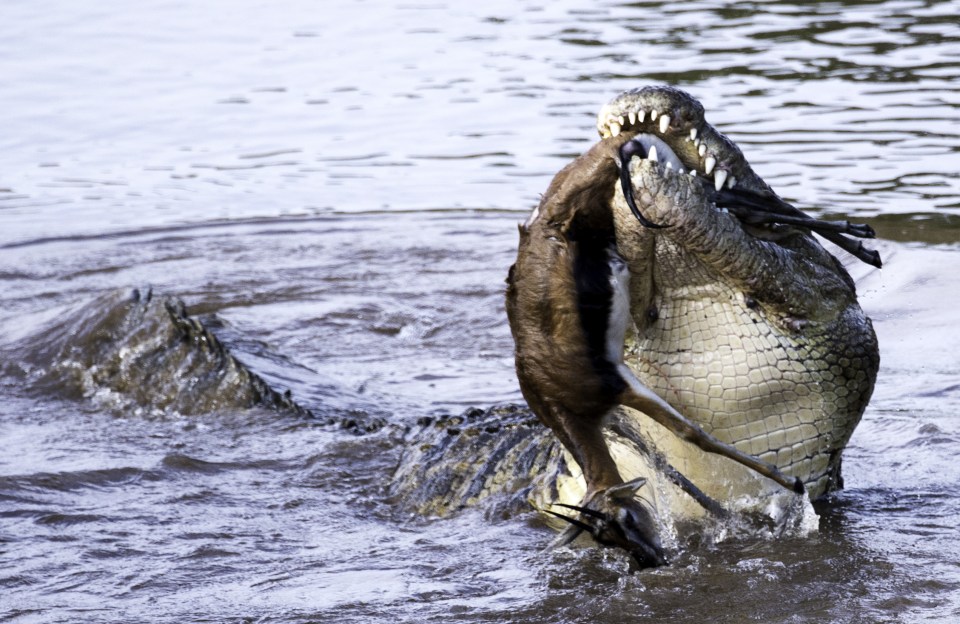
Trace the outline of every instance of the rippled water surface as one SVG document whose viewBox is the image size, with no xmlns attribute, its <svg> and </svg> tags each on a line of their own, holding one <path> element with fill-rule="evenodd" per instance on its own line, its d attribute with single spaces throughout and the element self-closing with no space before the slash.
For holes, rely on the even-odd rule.
<svg viewBox="0 0 960 624">
<path fill-rule="evenodd" d="M 112 3 L 6 0 L 0 11 L 0 395 L 0 619 L 19 622 L 211 621 L 314 622 L 530 621 L 951 622 L 960 618 L 960 461 L 960 335 L 956 328 L 960 277 L 960 2 L 663 3 L 557 2 L 162 2 Z M 852 265 L 864 308 L 876 324 L 883 361 L 875 396 L 845 456 L 846 489 L 819 507 L 820 531 L 807 538 L 726 541 L 685 552 L 669 568 L 633 574 L 621 554 L 588 547 L 541 552 L 553 535 L 532 516 L 489 518 L 480 509 L 438 521 L 399 514 L 385 494 L 408 423 L 473 407 L 521 400 L 512 369 L 512 345 L 502 309 L 503 278 L 515 252 L 516 229 L 556 171 L 595 141 L 594 114 L 616 92 L 649 83 L 675 83 L 703 101 L 709 121 L 737 141 L 757 171 L 785 198 L 818 215 L 868 220 L 878 230 L 884 270 Z M 89 381 L 96 371 L 76 369 L 77 384 L 39 383 L 48 369 L 70 370 L 71 362 L 43 360 L 45 342 L 115 289 L 136 287 L 183 298 L 191 312 L 214 320 L 217 334 L 235 353 L 323 418 L 307 420 L 262 409 L 184 413 L 138 407 Z M 359 435 L 324 423 L 346 417 L 387 421 L 376 433 Z"/>
</svg>

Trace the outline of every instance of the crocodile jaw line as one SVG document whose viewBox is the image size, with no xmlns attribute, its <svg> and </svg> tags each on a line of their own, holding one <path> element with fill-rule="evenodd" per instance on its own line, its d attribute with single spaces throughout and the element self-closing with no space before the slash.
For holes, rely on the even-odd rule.
<svg viewBox="0 0 960 624">
<path fill-rule="evenodd" d="M 624 92 L 602 107 L 598 115 L 597 128 L 603 139 L 628 131 L 637 133 L 635 140 L 640 140 L 648 150 L 651 145 L 656 147 L 656 159 L 675 171 L 682 170 L 693 176 L 701 176 L 713 181 L 716 189 L 740 187 L 748 190 L 761 191 L 770 189 L 753 171 L 737 147 L 705 121 L 703 108 L 697 100 L 682 91 L 668 87 L 646 87 Z"/>
</svg>

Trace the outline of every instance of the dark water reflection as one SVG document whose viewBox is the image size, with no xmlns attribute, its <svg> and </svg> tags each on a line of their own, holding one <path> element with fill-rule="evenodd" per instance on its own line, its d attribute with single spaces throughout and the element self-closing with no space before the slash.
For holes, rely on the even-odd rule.
<svg viewBox="0 0 960 624">
<path fill-rule="evenodd" d="M 564 622 L 592 621 L 947 622 L 960 618 L 958 455 L 960 239 L 960 3 L 895 0 L 873 2 L 397 3 L 141 2 L 131 6 L 17 0 L 0 5 L 0 115 L 0 394 L 0 618 L 21 622 L 123 621 Z M 384 495 L 402 440 L 398 427 L 360 437 L 264 411 L 190 416 L 127 408 L 121 399 L 94 386 L 36 389 L 30 337 L 113 289 L 145 286 L 184 298 L 193 312 L 219 318 L 218 335 L 256 368 L 321 412 L 384 411 L 393 424 L 519 398 L 502 308 L 502 281 L 515 249 L 515 229 L 557 170 L 594 141 L 593 114 L 612 94 L 650 81 L 677 84 L 703 100 L 709 120 L 739 143 L 756 169 L 786 198 L 819 215 L 869 220 L 881 235 L 882 272 L 855 265 L 862 301 L 880 336 L 883 362 L 875 398 L 845 457 L 846 490 L 822 506 L 819 534 L 789 541 L 731 540 L 691 547 L 671 568 L 633 575 L 617 553 L 587 549 L 540 552 L 551 536 L 531 518 L 486 518 L 480 510 L 445 520 L 397 517 Z"/>
</svg>

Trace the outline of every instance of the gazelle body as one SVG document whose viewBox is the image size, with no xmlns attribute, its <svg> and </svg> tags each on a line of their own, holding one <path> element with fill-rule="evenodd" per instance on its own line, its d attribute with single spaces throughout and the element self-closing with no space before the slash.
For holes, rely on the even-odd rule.
<svg viewBox="0 0 960 624">
<path fill-rule="evenodd" d="M 540 420 L 550 427 L 581 467 L 588 490 L 578 511 L 593 520 L 588 522 L 567 518 L 575 525 L 589 530 L 600 543 L 625 547 L 643 567 L 666 563 L 652 515 L 633 495 L 641 483 L 624 483 L 602 435 L 603 418 L 618 404 L 635 408 L 707 451 L 723 454 L 764 474 L 795 490 L 799 484 L 766 464 L 712 438 L 640 383 L 623 362 L 623 342 L 630 322 L 629 269 L 618 253 L 611 205 L 620 175 L 619 150 L 629 137 L 622 135 L 603 140 L 556 175 L 536 210 L 521 228 L 518 257 L 508 276 L 507 311 L 516 347 L 516 368 L 523 395 Z"/>
</svg>

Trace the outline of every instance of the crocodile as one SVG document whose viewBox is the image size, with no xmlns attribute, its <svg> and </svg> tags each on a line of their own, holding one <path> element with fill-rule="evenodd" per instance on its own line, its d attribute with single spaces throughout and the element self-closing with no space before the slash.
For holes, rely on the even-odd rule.
<svg viewBox="0 0 960 624">
<path fill-rule="evenodd" d="M 603 206 L 598 219 L 610 218 L 616 254 L 629 270 L 629 312 L 633 327 L 622 360 L 639 383 L 715 439 L 800 481 L 813 501 L 842 486 L 841 455 L 871 396 L 879 365 L 879 349 L 872 325 L 857 302 L 855 283 L 839 261 L 812 236 L 814 231 L 868 263 L 879 266 L 879 255 L 844 235 L 867 237 L 873 233 L 867 227 L 813 220 L 778 197 L 748 163 L 738 146 L 705 121 L 703 106 L 689 94 L 671 87 L 647 87 L 622 93 L 602 108 L 597 119 L 602 140 L 560 172 L 521 230 L 520 254 L 508 280 L 508 311 L 516 307 L 517 273 L 538 270 L 529 258 L 530 236 L 584 248 L 586 236 L 562 220 L 575 221 L 576 202 Z M 584 432 L 564 428 L 562 418 L 544 416 L 544 405 L 578 401 L 577 393 L 592 393 L 588 374 L 581 385 L 555 384 L 545 398 L 523 387 L 531 366 L 547 374 L 570 364 L 550 344 L 533 352 L 522 346 L 514 323 L 518 372 L 524 392 L 546 429 L 512 411 L 500 429 L 495 415 L 460 417 L 469 425 L 426 422 L 414 437 L 418 444 L 402 463 L 392 492 L 420 511 L 441 515 L 498 494 L 511 510 L 524 498 L 547 517 L 558 516 L 597 535 L 596 523 L 610 521 L 611 509 L 600 513 L 583 506 L 597 490 L 582 473 Z M 788 508 L 790 493 L 743 464 L 704 451 L 645 414 L 625 406 L 594 415 L 603 422 L 602 443 L 590 441 L 591 449 L 605 445 L 620 478 L 635 489 L 663 534 L 686 522 L 762 508 L 780 496 Z M 569 275 L 559 278 L 549 271 L 535 280 L 543 290 L 531 296 L 525 323 L 557 326 L 564 311 L 546 302 L 554 292 L 575 288 Z M 588 320 L 562 331 L 589 334 Z M 644 559 L 650 566 L 664 562 L 658 553 Z M 539 341 L 557 342 L 557 332 Z M 571 508 L 581 512 L 580 519 L 569 517 Z M 593 233 L 609 226 L 590 224 Z"/>
<path fill-rule="evenodd" d="M 134 414 L 156 417 L 172 414 L 187 416 L 261 408 L 361 435 L 378 431 L 386 425 L 376 406 L 365 404 L 341 387 L 313 376 L 313 388 L 330 398 L 324 403 L 307 403 L 243 360 L 257 359 L 251 352 L 238 354 L 217 335 L 230 333 L 224 322 L 214 314 L 190 315 L 183 300 L 175 296 L 156 294 L 148 287 L 107 291 L 92 300 L 57 315 L 54 323 L 12 345 L 0 345 L 0 374 L 19 379 L 28 392 L 74 400 L 89 400 L 119 414 Z M 268 348 L 248 339 L 237 339 L 230 342 L 245 342 L 255 351 L 270 353 Z M 267 356 L 283 368 L 297 365 L 271 353 Z"/>
<path fill-rule="evenodd" d="M 857 303 L 855 285 L 840 263 L 810 235 L 814 230 L 866 262 L 880 264 L 875 254 L 843 236 L 868 233 L 852 224 L 814 221 L 782 201 L 750 167 L 737 146 L 705 121 L 701 104 L 680 90 L 657 86 L 623 93 L 600 110 L 600 142 L 564 169 L 564 176 L 594 193 L 609 216 L 618 254 L 629 273 L 630 331 L 621 361 L 638 383 L 715 439 L 803 483 L 807 497 L 795 494 L 744 463 L 710 453 L 642 413 L 622 406 L 603 416 L 602 438 L 622 480 L 632 484 L 656 526 L 650 529 L 674 543 L 684 534 L 703 534 L 711 521 L 781 532 L 808 520 L 809 502 L 841 487 L 841 454 L 868 402 L 880 363 L 877 342 L 870 322 Z M 109 292 L 40 333 L 3 350 L 3 373 L 29 382 L 37 392 L 57 392 L 69 398 L 101 400 L 123 412 L 196 414 L 262 407 L 362 434 L 408 428 L 388 493 L 399 511 L 441 517 L 475 505 L 495 516 L 513 516 L 534 507 L 552 527 L 569 530 L 570 519 L 590 527 L 589 510 L 581 506 L 589 487 L 571 451 L 527 406 L 503 405 L 413 424 L 389 423 L 375 409 L 339 408 L 303 403 L 237 358 L 217 335 L 225 331 L 214 316 L 192 317 L 181 300 L 143 290 Z M 521 230 L 548 221 L 550 204 L 562 211 L 566 202 L 550 189 Z M 584 511 L 580 519 L 569 517 L 571 505 Z"/>
</svg>

